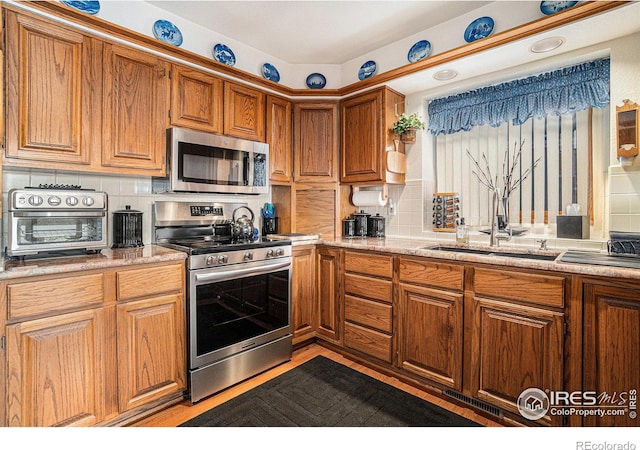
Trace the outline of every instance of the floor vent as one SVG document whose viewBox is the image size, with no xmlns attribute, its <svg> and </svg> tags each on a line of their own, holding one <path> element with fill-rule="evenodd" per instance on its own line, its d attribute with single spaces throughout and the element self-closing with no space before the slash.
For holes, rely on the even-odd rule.
<svg viewBox="0 0 640 450">
<path fill-rule="evenodd" d="M 473 398 L 467 396 L 455 391 L 446 388 L 443 392 L 444 394 L 462 402 L 476 408 L 489 413 L 497 417 L 503 418 L 503 413 L 499 408 L 492 406 Z"/>
</svg>

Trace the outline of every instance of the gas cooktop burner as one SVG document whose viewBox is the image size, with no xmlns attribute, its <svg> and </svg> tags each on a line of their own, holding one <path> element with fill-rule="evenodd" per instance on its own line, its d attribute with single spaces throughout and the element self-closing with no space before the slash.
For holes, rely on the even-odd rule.
<svg viewBox="0 0 640 450">
<path fill-rule="evenodd" d="M 86 188 L 82 188 L 81 185 L 61 184 L 40 184 L 37 186 L 26 186 L 25 189 L 38 189 L 61 190 L 76 190 L 91 191 L 95 191 L 95 189 Z"/>
<path fill-rule="evenodd" d="M 273 247 L 277 246 L 290 245 L 292 241 L 284 240 L 263 238 L 256 241 L 242 240 L 235 240 L 227 236 L 208 236 L 204 238 L 176 240 L 170 242 L 160 243 L 160 245 L 165 245 L 185 251 L 192 255 L 200 255 L 210 253 L 218 253 L 227 251 L 242 250 L 246 250 L 256 248 Z"/>
</svg>

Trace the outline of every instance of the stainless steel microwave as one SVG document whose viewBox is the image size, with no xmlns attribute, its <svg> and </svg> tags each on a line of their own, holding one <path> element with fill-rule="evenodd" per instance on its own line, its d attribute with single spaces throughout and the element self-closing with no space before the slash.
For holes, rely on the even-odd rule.
<svg viewBox="0 0 640 450">
<path fill-rule="evenodd" d="M 259 194 L 268 193 L 268 180 L 269 148 L 268 144 L 176 127 L 167 130 L 167 177 L 153 179 L 153 192 L 182 192 Z"/>
</svg>

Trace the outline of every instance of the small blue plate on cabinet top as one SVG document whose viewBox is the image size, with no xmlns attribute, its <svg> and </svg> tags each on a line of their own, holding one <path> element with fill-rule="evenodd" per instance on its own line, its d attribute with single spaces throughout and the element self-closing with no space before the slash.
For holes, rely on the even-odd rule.
<svg viewBox="0 0 640 450">
<path fill-rule="evenodd" d="M 262 67 L 262 74 L 264 78 L 271 81 L 276 82 L 276 83 L 280 81 L 280 75 L 276 67 L 271 64 L 267 63 L 265 63 Z"/>
<path fill-rule="evenodd" d="M 219 43 L 214 46 L 213 51 L 213 55 L 215 60 L 226 65 L 231 66 L 235 65 L 236 61 L 236 58 L 232 50 L 227 46 L 223 44 Z"/>
<path fill-rule="evenodd" d="M 364 63 L 359 70 L 358 75 L 359 80 L 363 80 L 369 78 L 375 74 L 377 69 L 377 66 L 375 61 L 370 60 Z"/>
<path fill-rule="evenodd" d="M 550 15 L 564 10 L 572 7 L 576 5 L 579 1 L 542 1 L 540 4 L 540 11 L 546 15 Z"/>
<path fill-rule="evenodd" d="M 466 42 L 473 42 L 486 37 L 492 33 L 494 26 L 494 22 L 491 17 L 485 16 L 486 17 L 481 17 L 475 20 L 469 24 L 464 33 L 464 38 Z"/>
<path fill-rule="evenodd" d="M 431 51 L 431 43 L 427 40 L 422 40 L 415 43 L 410 49 L 407 56 L 409 62 L 413 63 L 421 60 L 425 58 L 430 55 Z"/>
<path fill-rule="evenodd" d="M 176 46 L 180 46 L 183 42 L 183 38 L 181 33 L 179 29 L 172 23 L 166 20 L 157 20 L 154 24 L 153 28 L 153 32 L 156 38 L 162 41 Z"/>
<path fill-rule="evenodd" d="M 306 79 L 306 85 L 311 89 L 321 89 L 325 87 L 326 83 L 326 79 L 323 74 L 317 73 L 311 73 Z"/>
<path fill-rule="evenodd" d="M 98 13 L 100 9 L 100 1 L 72 1 L 62 0 L 62 3 L 66 5 L 74 8 L 89 14 L 94 15 Z"/>
</svg>

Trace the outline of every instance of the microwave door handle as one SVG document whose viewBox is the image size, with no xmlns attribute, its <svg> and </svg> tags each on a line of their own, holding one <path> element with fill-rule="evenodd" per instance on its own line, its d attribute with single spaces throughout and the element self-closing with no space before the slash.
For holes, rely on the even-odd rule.
<svg viewBox="0 0 640 450">
<path fill-rule="evenodd" d="M 285 268 L 290 266 L 291 262 L 285 262 L 276 264 L 266 265 L 265 266 L 231 270 L 222 272 L 215 272 L 204 274 L 196 274 L 195 279 L 196 283 L 218 281 L 235 278 L 242 275 L 259 275 L 275 271 L 276 270 Z"/>
</svg>

